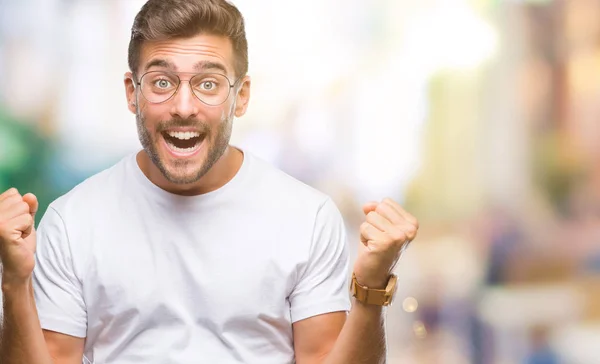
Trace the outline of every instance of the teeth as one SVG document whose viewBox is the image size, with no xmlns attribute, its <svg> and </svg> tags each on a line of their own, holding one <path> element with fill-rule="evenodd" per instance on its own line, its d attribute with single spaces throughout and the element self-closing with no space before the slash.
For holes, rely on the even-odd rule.
<svg viewBox="0 0 600 364">
<path fill-rule="evenodd" d="M 192 147 L 188 148 L 180 148 L 176 146 L 171 143 L 167 142 L 169 148 L 176 152 L 184 154 L 193 152 L 200 147 L 201 143 L 199 143 L 196 145 Z"/>
<path fill-rule="evenodd" d="M 182 140 L 188 140 L 192 138 L 199 137 L 200 135 L 200 133 L 196 132 L 168 132 L 168 135 L 174 138 L 176 138 Z"/>
</svg>

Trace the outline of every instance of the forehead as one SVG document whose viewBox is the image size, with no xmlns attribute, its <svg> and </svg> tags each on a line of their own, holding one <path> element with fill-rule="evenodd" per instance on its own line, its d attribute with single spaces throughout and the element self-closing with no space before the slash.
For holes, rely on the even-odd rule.
<svg viewBox="0 0 600 364">
<path fill-rule="evenodd" d="M 184 72 L 196 72 L 203 71 L 205 67 L 210 66 L 212 71 L 222 67 L 220 71 L 229 74 L 233 74 L 233 48 L 231 42 L 227 37 L 207 34 L 201 34 L 190 38 L 180 38 L 157 41 L 144 42 L 141 49 L 140 66 L 139 70 L 142 74 L 152 68 L 166 68 L 173 71 Z"/>
</svg>

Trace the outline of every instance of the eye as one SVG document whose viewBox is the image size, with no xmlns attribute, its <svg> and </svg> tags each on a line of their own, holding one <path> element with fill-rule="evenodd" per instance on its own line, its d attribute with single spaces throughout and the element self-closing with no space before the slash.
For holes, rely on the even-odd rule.
<svg viewBox="0 0 600 364">
<path fill-rule="evenodd" d="M 164 89 L 165 89 L 171 86 L 171 84 L 169 80 L 165 79 L 158 79 L 154 81 L 154 85 L 159 88 Z"/>
<path fill-rule="evenodd" d="M 212 89 L 216 88 L 216 83 L 212 81 L 204 81 L 200 84 L 200 88 L 204 90 L 209 91 L 214 90 Z"/>
</svg>

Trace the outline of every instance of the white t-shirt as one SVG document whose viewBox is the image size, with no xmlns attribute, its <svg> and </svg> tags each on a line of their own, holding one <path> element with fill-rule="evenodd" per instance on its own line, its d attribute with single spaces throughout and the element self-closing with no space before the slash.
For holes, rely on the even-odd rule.
<svg viewBox="0 0 600 364">
<path fill-rule="evenodd" d="M 281 172 L 246 151 L 244 161 L 236 176 L 222 188 L 203 195 L 188 197 L 171 194 L 151 183 L 140 170 L 133 153 L 112 167 L 88 179 L 52 203 L 39 225 L 34 282 L 35 296 L 42 328 L 86 338 L 85 356 L 95 363 L 141 364 L 194 363 L 226 364 L 241 363 L 294 363 L 292 323 L 315 315 L 351 309 L 348 291 L 348 258 L 345 226 L 340 212 L 329 197 Z"/>
</svg>

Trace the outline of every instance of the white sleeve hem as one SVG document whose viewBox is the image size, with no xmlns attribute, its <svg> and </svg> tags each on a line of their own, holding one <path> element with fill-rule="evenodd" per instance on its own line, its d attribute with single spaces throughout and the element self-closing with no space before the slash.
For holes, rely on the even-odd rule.
<svg viewBox="0 0 600 364">
<path fill-rule="evenodd" d="M 56 332 L 80 338 L 85 338 L 87 333 L 87 328 L 78 326 L 71 323 L 65 322 L 65 319 L 60 319 L 41 316 L 39 317 L 42 329 Z"/>
<path fill-rule="evenodd" d="M 351 306 L 349 299 L 339 299 L 336 300 L 321 302 L 297 308 L 291 308 L 291 322 L 294 323 L 298 321 L 306 319 L 315 316 L 335 312 L 344 311 L 346 312 L 350 310 Z"/>
</svg>

